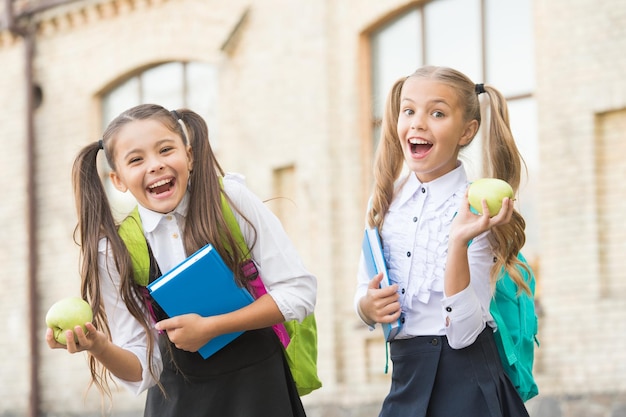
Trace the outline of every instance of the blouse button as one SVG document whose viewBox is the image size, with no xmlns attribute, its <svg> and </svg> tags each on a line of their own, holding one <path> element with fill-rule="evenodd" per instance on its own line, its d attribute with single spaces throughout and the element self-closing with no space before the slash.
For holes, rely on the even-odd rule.
<svg viewBox="0 0 626 417">
<path fill-rule="evenodd" d="M 177 233 L 173 233 L 175 234 L 172 234 L 172 236 L 174 239 L 178 239 L 179 235 Z"/>
<path fill-rule="evenodd" d="M 172 215 L 167 215 L 166 218 L 166 220 L 171 221 L 172 219 Z"/>
<path fill-rule="evenodd" d="M 405 290 L 406 291 L 403 287 L 401 290 L 402 295 L 403 294 L 405 294 Z"/>
<path fill-rule="evenodd" d="M 407 254 L 407 257 L 409 257 L 411 256 L 411 252 L 407 252 L 406 256 Z"/>
<path fill-rule="evenodd" d="M 400 320 L 403 325 L 405 322 L 405 318 L 403 317 L 402 316 Z"/>
<path fill-rule="evenodd" d="M 422 193 L 425 193 L 426 192 L 425 188 L 421 188 Z"/>
<path fill-rule="evenodd" d="M 446 306 L 446 311 L 449 312 L 453 311 L 452 310 L 452 309 L 449 305 L 447 308 Z"/>
<path fill-rule="evenodd" d="M 413 217 L 413 222 L 417 222 L 418 218 L 417 217 Z"/>
</svg>

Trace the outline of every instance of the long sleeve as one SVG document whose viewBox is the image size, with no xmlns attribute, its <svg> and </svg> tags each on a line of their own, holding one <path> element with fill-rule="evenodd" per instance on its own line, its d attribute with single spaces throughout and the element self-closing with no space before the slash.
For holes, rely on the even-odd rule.
<svg viewBox="0 0 626 417">
<path fill-rule="evenodd" d="M 239 224 L 245 239 L 249 246 L 254 242 L 252 249 L 252 254 L 268 292 L 273 298 L 286 320 L 302 320 L 313 311 L 316 303 L 317 283 L 316 277 L 305 267 L 295 247 L 287 235 L 279 220 L 259 198 L 244 185 L 242 177 L 230 174 L 224 178 L 224 187 L 225 191 L 233 203 L 250 222 L 256 231 L 256 235 L 248 223 L 234 210 L 235 216 Z"/>
<path fill-rule="evenodd" d="M 142 365 L 142 380 L 137 382 L 127 381 L 115 377 L 118 382 L 136 395 L 156 384 L 148 368 L 147 347 L 147 337 L 154 337 L 153 371 L 156 376 L 160 375 L 162 368 L 162 361 L 156 338 L 156 330 L 148 336 L 141 325 L 130 313 L 120 295 L 120 278 L 111 253 L 107 248 L 107 241 L 103 238 L 99 243 L 99 265 L 101 292 L 113 343 L 135 354 Z"/>
<path fill-rule="evenodd" d="M 443 297 L 441 304 L 441 310 L 443 317 L 448 319 L 449 323 L 445 330 L 450 346 L 456 349 L 464 348 L 472 344 L 487 325 L 495 328 L 495 323 L 489 312 L 490 301 L 492 294 L 489 275 L 493 262 L 493 257 L 486 233 L 474 239 L 468 250 L 468 257 L 470 268 L 470 284 L 466 289 L 450 297 Z"/>
</svg>

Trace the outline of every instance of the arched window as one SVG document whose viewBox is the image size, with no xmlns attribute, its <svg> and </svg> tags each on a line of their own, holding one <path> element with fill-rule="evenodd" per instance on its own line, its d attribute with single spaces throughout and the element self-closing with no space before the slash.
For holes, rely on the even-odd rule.
<svg viewBox="0 0 626 417">
<path fill-rule="evenodd" d="M 506 96 L 509 106 L 512 131 L 528 167 L 528 177 L 523 178 L 519 199 L 519 207 L 527 222 L 527 243 L 525 252 L 531 260 L 536 257 L 537 225 L 535 218 L 536 184 L 538 173 L 538 144 L 536 105 L 533 93 L 535 87 L 533 29 L 531 14 L 531 0 L 438 0 L 426 2 L 404 10 L 370 32 L 371 80 L 371 120 L 372 144 L 371 149 L 375 149 L 378 140 L 385 99 L 390 87 L 398 78 L 409 75 L 418 67 L 431 64 L 452 67 L 461 71 L 478 83 L 483 82 L 495 86 Z M 481 140 L 475 140 L 463 156 L 471 178 L 480 177 Z"/>
<path fill-rule="evenodd" d="M 215 149 L 218 134 L 217 117 L 217 71 L 215 66 L 210 64 L 197 62 L 170 62 L 155 66 L 126 78 L 112 88 L 106 91 L 101 97 L 101 109 L 102 131 L 118 115 L 125 110 L 136 105 L 144 103 L 152 103 L 161 105 L 169 109 L 175 109 L 185 107 L 192 109 L 203 117 L 208 124 L 212 145 Z M 108 175 L 104 175 L 103 180 L 116 216 L 121 219 L 136 204 L 134 199 L 130 193 L 121 193 L 115 189 L 109 180 Z M 103 171 L 107 173 L 109 169 L 105 161 L 102 162 Z"/>
</svg>

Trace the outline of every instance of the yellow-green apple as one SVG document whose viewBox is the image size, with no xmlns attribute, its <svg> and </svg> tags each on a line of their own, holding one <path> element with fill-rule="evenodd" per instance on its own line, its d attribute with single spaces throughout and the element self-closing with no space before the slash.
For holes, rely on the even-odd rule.
<svg viewBox="0 0 626 417">
<path fill-rule="evenodd" d="M 495 178 L 482 178 L 471 183 L 468 190 L 468 199 L 471 206 L 474 210 L 480 214 L 482 214 L 483 208 L 482 201 L 486 200 L 488 206 L 490 217 L 492 217 L 500 211 L 503 199 L 507 197 L 513 200 L 514 196 L 513 189 L 506 181 Z"/>
<path fill-rule="evenodd" d="M 89 304 L 81 298 L 77 297 L 68 297 L 60 300 L 53 304 L 48 311 L 45 318 L 47 326 L 53 330 L 54 337 L 56 341 L 64 345 L 67 343 L 66 336 L 66 330 L 73 330 L 77 326 L 81 326 L 86 332 L 85 323 L 93 321 L 93 313 Z M 76 341 L 76 334 L 74 336 Z"/>
</svg>

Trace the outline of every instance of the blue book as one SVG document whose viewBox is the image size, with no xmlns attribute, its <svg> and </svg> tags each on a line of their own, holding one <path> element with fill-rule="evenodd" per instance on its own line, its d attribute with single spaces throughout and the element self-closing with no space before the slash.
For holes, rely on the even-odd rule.
<svg viewBox="0 0 626 417">
<path fill-rule="evenodd" d="M 254 299 L 246 289 L 238 286 L 231 271 L 224 262 L 217 251 L 212 245 L 208 244 L 190 256 L 178 265 L 147 286 L 153 298 L 169 317 L 191 313 L 195 313 L 205 317 L 227 313 L 237 310 L 252 303 Z M 198 351 L 204 360 L 225 346 L 244 332 L 236 332 L 221 335 L 211 340 Z"/>
<path fill-rule="evenodd" d="M 367 272 L 371 279 L 382 271 L 383 277 L 380 287 L 386 287 L 390 285 L 388 273 L 383 254 L 383 250 L 379 234 L 377 228 L 369 228 L 365 230 L 362 246 L 362 249 L 365 261 Z M 381 323 L 386 341 L 391 341 L 398 333 L 402 327 L 401 318 L 396 321 L 391 323 Z"/>
</svg>

